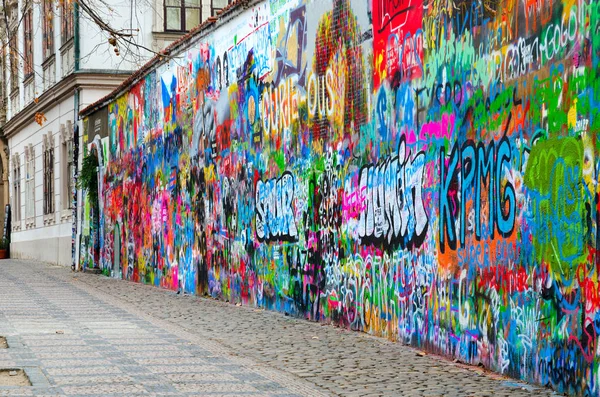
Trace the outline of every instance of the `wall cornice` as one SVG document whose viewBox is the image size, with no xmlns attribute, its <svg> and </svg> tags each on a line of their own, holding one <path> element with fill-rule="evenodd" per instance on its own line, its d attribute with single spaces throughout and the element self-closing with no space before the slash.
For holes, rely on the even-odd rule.
<svg viewBox="0 0 600 397">
<path fill-rule="evenodd" d="M 43 113 L 60 101 L 72 94 L 76 88 L 103 88 L 112 90 L 119 86 L 131 73 L 116 72 L 111 74 L 94 71 L 83 70 L 75 73 L 72 73 L 61 80 L 38 97 L 37 102 L 32 102 L 17 114 L 9 119 L 1 128 L 2 135 L 7 139 L 13 136 L 28 124 L 34 121 L 36 112 Z"/>
</svg>

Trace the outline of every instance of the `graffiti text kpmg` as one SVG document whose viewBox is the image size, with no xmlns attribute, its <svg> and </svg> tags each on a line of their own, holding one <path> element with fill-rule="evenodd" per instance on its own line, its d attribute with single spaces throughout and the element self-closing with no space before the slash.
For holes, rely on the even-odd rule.
<svg viewBox="0 0 600 397">
<path fill-rule="evenodd" d="M 256 235 L 260 241 L 293 241 L 297 240 L 298 234 L 293 210 L 294 188 L 295 188 L 294 177 L 288 170 L 280 178 L 272 179 L 265 182 L 259 180 L 256 185 Z"/>
<path fill-rule="evenodd" d="M 486 148 L 484 144 L 480 143 L 476 146 L 472 141 L 468 141 L 460 147 L 457 142 L 454 147 L 448 160 L 443 147 L 440 154 L 440 200 L 439 204 L 440 218 L 440 249 L 444 252 L 446 242 L 453 251 L 456 247 L 457 234 L 456 229 L 456 214 L 459 213 L 460 244 L 464 246 L 465 237 L 467 204 L 469 198 L 472 198 L 475 215 L 475 233 L 477 240 L 482 237 L 481 223 L 484 190 L 482 184 L 488 185 L 488 208 L 489 228 L 484 227 L 484 235 L 494 238 L 494 225 L 500 234 L 505 237 L 511 234 L 514 226 L 516 210 L 516 198 L 514 188 L 510 182 L 503 183 L 504 169 L 511 165 L 511 145 L 506 137 L 496 143 L 492 141 Z"/>
</svg>

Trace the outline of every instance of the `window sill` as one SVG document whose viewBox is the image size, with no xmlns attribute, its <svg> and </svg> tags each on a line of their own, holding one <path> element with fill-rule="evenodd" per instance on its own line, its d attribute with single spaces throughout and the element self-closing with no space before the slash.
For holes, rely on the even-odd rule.
<svg viewBox="0 0 600 397">
<path fill-rule="evenodd" d="M 45 69 L 51 64 L 53 64 L 55 60 L 55 54 L 51 54 L 44 60 L 42 64 L 42 68 Z"/>
<path fill-rule="evenodd" d="M 65 209 L 61 211 L 61 222 L 67 222 L 71 221 L 72 215 L 72 210 L 70 209 Z"/>
<path fill-rule="evenodd" d="M 156 32 L 152 32 L 152 34 L 155 39 L 168 40 L 175 40 L 179 38 L 187 33 L 186 31 L 154 31 Z"/>
<path fill-rule="evenodd" d="M 54 211 L 53 213 L 45 214 L 44 217 L 44 225 L 51 225 L 56 223 L 56 219 Z"/>
<path fill-rule="evenodd" d="M 28 218 L 25 223 L 25 229 L 31 229 L 35 227 L 35 218 Z"/>
<path fill-rule="evenodd" d="M 72 37 L 66 41 L 60 48 L 59 50 L 62 56 L 65 52 L 66 52 L 72 47 L 73 47 L 74 42 L 74 38 Z"/>
<path fill-rule="evenodd" d="M 12 225 L 12 231 L 15 232 L 19 232 L 21 229 L 21 221 L 15 221 L 19 223 L 18 224 Z"/>
<path fill-rule="evenodd" d="M 34 79 L 34 73 L 32 72 L 28 74 L 23 81 L 23 84 L 26 85 L 30 84 Z"/>
</svg>

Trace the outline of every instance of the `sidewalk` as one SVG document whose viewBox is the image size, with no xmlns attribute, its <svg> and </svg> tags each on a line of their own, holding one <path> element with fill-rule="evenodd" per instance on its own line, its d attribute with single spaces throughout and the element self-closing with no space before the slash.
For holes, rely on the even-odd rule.
<svg viewBox="0 0 600 397">
<path fill-rule="evenodd" d="M 180 295 L 149 286 L 82 273 L 72 273 L 70 269 L 31 262 L 0 261 L 0 335 L 7 335 L 10 348 L 0 352 L 0 368 L 12 365 L 39 367 L 49 381 L 38 389 L 53 395 L 170 395 L 174 396 L 201 395 L 339 395 L 448 396 L 555 396 L 550 390 L 524 384 L 489 373 L 481 369 L 463 366 L 386 340 L 261 310 L 256 310 L 207 299 Z M 6 388 L 0 388 L 0 395 L 5 395 Z"/>
</svg>

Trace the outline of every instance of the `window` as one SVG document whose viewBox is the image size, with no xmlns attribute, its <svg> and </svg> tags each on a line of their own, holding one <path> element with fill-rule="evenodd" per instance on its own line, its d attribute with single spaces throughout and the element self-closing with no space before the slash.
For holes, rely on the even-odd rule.
<svg viewBox="0 0 600 397">
<path fill-rule="evenodd" d="M 201 0 L 164 0 L 165 2 L 164 18 L 165 22 L 165 31 L 187 31 L 192 29 L 201 23 Z"/>
<path fill-rule="evenodd" d="M 4 51 L 4 47 L 0 53 L 0 98 L 4 99 L 5 97 L 4 93 L 5 85 L 5 64 Z M 3 110 L 0 113 L 1 114 Z"/>
<path fill-rule="evenodd" d="M 223 10 L 226 6 L 230 4 L 230 0 L 212 0 L 211 2 L 212 16 L 216 16 L 219 11 Z"/>
<path fill-rule="evenodd" d="M 33 71 L 33 11 L 31 6 L 28 6 L 24 12 L 24 54 L 24 79 L 26 79 L 32 75 Z"/>
<path fill-rule="evenodd" d="M 61 34 L 62 46 L 73 37 L 74 33 L 73 26 L 74 26 L 73 11 L 71 4 L 69 0 L 60 0 L 61 10 Z"/>
<path fill-rule="evenodd" d="M 42 6 L 43 28 L 43 59 L 45 60 L 49 57 L 54 54 L 54 32 L 53 19 L 52 4 L 53 4 L 51 0 L 42 0 Z"/>
<path fill-rule="evenodd" d="M 25 155 L 26 168 L 25 171 L 25 202 L 25 214 L 27 219 L 35 218 L 35 200 L 34 193 L 35 185 L 34 187 L 35 171 L 35 155 L 33 147 L 30 143 L 26 148 Z"/>
<path fill-rule="evenodd" d="M 13 34 L 10 39 L 10 43 L 9 47 L 10 53 L 10 62 L 11 82 L 10 80 L 11 86 L 11 91 L 15 91 L 18 87 L 18 72 L 19 54 L 17 44 L 17 35 Z"/>
<path fill-rule="evenodd" d="M 63 189 L 62 194 L 62 209 L 65 210 L 72 209 L 72 192 L 74 185 L 74 164 L 73 139 L 73 132 L 70 121 L 65 129 L 64 125 L 61 126 L 62 147 L 62 154 L 61 163 L 63 175 L 61 176 Z"/>
<path fill-rule="evenodd" d="M 43 159 L 44 164 L 43 185 L 43 211 L 44 215 L 53 214 L 54 212 L 54 143 L 51 131 L 48 134 L 44 136 Z"/>
<path fill-rule="evenodd" d="M 13 182 L 12 213 L 12 219 L 15 225 L 21 220 L 21 180 L 20 159 L 19 154 L 13 154 L 13 167 L 12 174 L 13 172 L 13 177 L 12 184 Z"/>
</svg>

